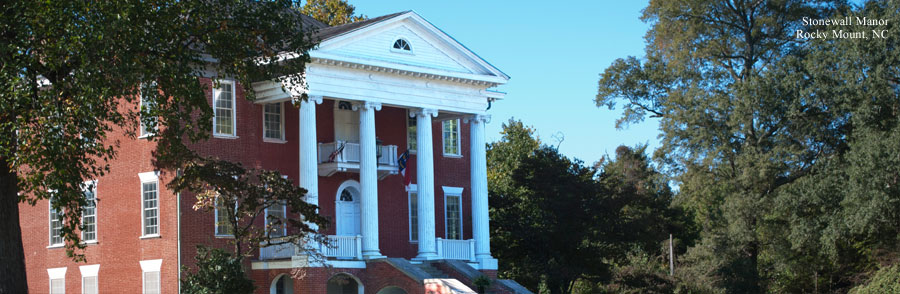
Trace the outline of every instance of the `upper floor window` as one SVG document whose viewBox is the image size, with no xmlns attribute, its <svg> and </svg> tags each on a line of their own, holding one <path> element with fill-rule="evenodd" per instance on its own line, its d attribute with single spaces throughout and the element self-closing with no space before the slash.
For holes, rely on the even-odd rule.
<svg viewBox="0 0 900 294">
<path fill-rule="evenodd" d="M 159 234 L 158 212 L 159 208 L 158 203 L 158 181 L 154 180 L 152 181 L 142 182 L 142 211 L 143 215 L 142 220 L 142 232 L 143 236 L 155 236 Z"/>
<path fill-rule="evenodd" d="M 460 134 L 459 119 L 453 119 L 449 120 L 442 121 L 443 152 L 444 156 L 461 156 L 460 147 Z"/>
<path fill-rule="evenodd" d="M 461 240 L 463 227 L 462 220 L 462 188 L 452 187 L 443 187 L 445 198 L 445 239 Z"/>
<path fill-rule="evenodd" d="M 82 235 L 82 240 L 85 242 L 97 242 L 97 232 L 96 228 L 97 220 L 96 195 L 96 182 L 86 182 L 85 185 L 84 195 L 86 203 L 82 211 L 82 222 L 83 230 L 81 231 Z"/>
<path fill-rule="evenodd" d="M 407 149 L 411 153 L 415 153 L 417 147 L 416 143 L 417 139 L 417 135 L 416 131 L 417 127 L 417 118 L 414 116 L 411 117 L 407 114 Z M 409 110 L 408 113 L 409 115 Z"/>
<path fill-rule="evenodd" d="M 49 222 L 50 246 L 60 246 L 64 244 L 64 240 L 61 235 L 62 229 L 62 223 L 64 215 L 61 209 L 53 208 L 57 198 L 51 197 L 49 203 L 50 201 L 49 210 Z"/>
<path fill-rule="evenodd" d="M 155 133 L 157 120 L 156 118 L 151 116 L 146 119 L 152 122 L 152 125 L 145 122 L 144 116 L 149 114 L 152 109 L 155 105 L 153 101 L 148 98 L 144 93 L 147 93 L 147 91 L 151 91 L 155 88 L 155 84 L 152 84 L 151 87 L 146 88 L 142 87 L 140 94 L 141 97 L 140 102 L 140 110 L 141 114 L 140 123 L 140 137 L 145 137 L 151 135 Z"/>
<path fill-rule="evenodd" d="M 263 115 L 264 139 L 284 140 L 284 132 L 283 105 L 282 101 L 277 103 L 264 104 Z"/>
<path fill-rule="evenodd" d="M 402 39 L 397 39 L 393 44 L 392 49 L 396 50 L 400 50 L 407 51 L 407 52 L 411 51 L 411 48 L 409 44 L 406 40 Z"/>
<path fill-rule="evenodd" d="M 228 213 L 225 199 L 222 197 L 216 197 L 215 204 L 215 234 L 219 236 L 229 236 L 233 235 L 233 228 L 232 223 L 229 218 L 229 213 Z M 237 203 L 235 203 L 235 207 L 237 207 Z"/>
<path fill-rule="evenodd" d="M 410 242 L 418 242 L 418 206 L 417 192 L 416 185 L 410 185 L 410 188 L 408 192 L 409 214 L 409 222 Z"/>
<path fill-rule="evenodd" d="M 286 235 L 285 229 L 286 229 L 285 223 L 287 219 L 286 216 L 286 206 L 284 201 L 279 201 L 278 203 L 266 208 L 266 228 L 269 233 L 271 237 L 281 237 Z"/>
<path fill-rule="evenodd" d="M 236 124 L 235 105 L 234 88 L 234 84 L 230 82 L 220 82 L 219 88 L 213 89 L 214 123 L 214 135 L 225 136 L 236 136 L 235 128 Z"/>
</svg>

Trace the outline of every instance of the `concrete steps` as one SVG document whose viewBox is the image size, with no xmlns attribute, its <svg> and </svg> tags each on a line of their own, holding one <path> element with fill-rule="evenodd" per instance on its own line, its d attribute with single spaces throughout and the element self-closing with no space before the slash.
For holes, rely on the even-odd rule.
<svg viewBox="0 0 900 294">
<path fill-rule="evenodd" d="M 446 279 L 450 278 L 446 273 L 435 267 L 430 263 L 428 262 L 424 262 L 420 264 L 416 264 L 416 268 L 417 267 L 430 275 L 431 278 L 436 279 Z"/>
</svg>

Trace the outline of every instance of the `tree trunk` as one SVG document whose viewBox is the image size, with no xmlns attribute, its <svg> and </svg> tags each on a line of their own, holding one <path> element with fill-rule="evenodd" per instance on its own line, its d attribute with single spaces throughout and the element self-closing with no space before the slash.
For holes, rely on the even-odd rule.
<svg viewBox="0 0 900 294">
<path fill-rule="evenodd" d="M 6 158 L 0 158 L 0 294 L 28 293 L 24 256 L 18 206 L 18 199 L 17 176 L 10 168 Z"/>
</svg>

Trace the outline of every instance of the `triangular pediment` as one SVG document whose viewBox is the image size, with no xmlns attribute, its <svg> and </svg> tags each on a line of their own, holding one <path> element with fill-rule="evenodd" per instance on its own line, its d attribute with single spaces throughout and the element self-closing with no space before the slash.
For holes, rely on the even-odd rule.
<svg viewBox="0 0 900 294">
<path fill-rule="evenodd" d="M 339 27 L 329 28 L 326 35 L 317 49 L 311 51 L 311 56 L 315 58 L 331 59 L 345 62 L 376 65 L 382 67 L 395 67 L 399 69 L 449 75 L 453 76 L 458 75 L 479 77 L 501 83 L 509 80 L 507 76 L 451 37 L 412 11 L 389 16 L 343 30 Z M 398 49 L 394 45 L 399 39 L 406 45 Z"/>
</svg>

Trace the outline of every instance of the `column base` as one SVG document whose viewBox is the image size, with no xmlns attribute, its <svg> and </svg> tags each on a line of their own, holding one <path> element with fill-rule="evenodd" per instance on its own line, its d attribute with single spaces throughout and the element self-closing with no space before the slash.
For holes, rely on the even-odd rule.
<svg viewBox="0 0 900 294">
<path fill-rule="evenodd" d="M 421 261 L 436 260 L 440 259 L 438 255 L 435 253 L 419 253 L 419 255 L 410 260 L 415 261 Z"/>
<path fill-rule="evenodd" d="M 377 251 L 373 251 L 375 252 L 363 252 L 362 255 L 363 260 L 368 260 L 381 259 L 388 258 Z"/>
<path fill-rule="evenodd" d="M 479 265 L 479 269 L 482 270 L 498 270 L 498 260 L 490 256 L 485 256 L 487 257 L 476 257 L 476 260 Z"/>
</svg>

